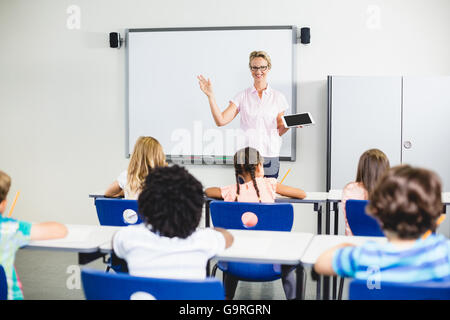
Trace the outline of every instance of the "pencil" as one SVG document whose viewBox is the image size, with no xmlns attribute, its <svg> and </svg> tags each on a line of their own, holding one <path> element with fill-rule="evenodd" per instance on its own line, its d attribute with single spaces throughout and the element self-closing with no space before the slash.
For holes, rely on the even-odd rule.
<svg viewBox="0 0 450 320">
<path fill-rule="evenodd" d="M 284 176 L 280 183 L 281 184 L 282 184 L 284 180 L 290 171 L 292 169 L 289 169 Z"/>
<path fill-rule="evenodd" d="M 8 218 L 11 217 L 13 210 L 15 206 L 17 200 L 20 193 L 20 191 L 17 191 L 16 195 L 13 202 L 9 212 L 8 214 Z"/>
<path fill-rule="evenodd" d="M 436 226 L 438 226 L 443 222 L 445 218 L 445 214 L 441 214 L 436 223 Z M 432 233 L 431 230 L 428 230 L 422 237 L 422 239 L 425 239 Z"/>
</svg>

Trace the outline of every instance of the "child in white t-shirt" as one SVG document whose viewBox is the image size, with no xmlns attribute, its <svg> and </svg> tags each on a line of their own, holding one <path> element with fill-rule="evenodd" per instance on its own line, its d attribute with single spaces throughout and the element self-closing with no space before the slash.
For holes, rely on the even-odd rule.
<svg viewBox="0 0 450 320">
<path fill-rule="evenodd" d="M 136 276 L 163 278 L 194 279 L 202 279 L 206 277 L 206 266 L 209 259 L 230 246 L 233 241 L 233 237 L 228 231 L 218 228 L 198 228 L 202 212 L 204 197 L 202 184 L 182 167 L 176 165 L 169 167 L 162 167 L 156 168 L 150 172 L 146 179 L 144 187 L 138 198 L 138 208 L 143 224 L 125 227 L 116 234 L 113 240 L 113 246 L 115 254 L 127 262 L 129 273 Z"/>
</svg>

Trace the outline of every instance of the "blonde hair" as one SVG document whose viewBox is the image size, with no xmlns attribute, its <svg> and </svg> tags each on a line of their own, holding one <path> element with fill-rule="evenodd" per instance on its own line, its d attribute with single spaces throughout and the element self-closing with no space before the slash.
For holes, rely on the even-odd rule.
<svg viewBox="0 0 450 320">
<path fill-rule="evenodd" d="M 254 51 L 250 53 L 249 60 L 249 66 L 251 69 L 251 62 L 254 58 L 258 58 L 258 57 L 262 58 L 266 60 L 268 64 L 268 69 L 271 69 L 271 59 L 269 55 L 264 51 Z"/>
<path fill-rule="evenodd" d="M 141 192 L 145 179 L 151 170 L 156 167 L 167 166 L 166 158 L 161 145 L 155 138 L 142 136 L 137 139 L 128 167 L 127 178 L 127 184 L 124 191 L 126 195 L 135 196 Z"/>
<path fill-rule="evenodd" d="M 4 172 L 0 170 L 0 202 L 4 201 L 7 197 L 7 195 L 9 191 L 11 183 L 11 179 L 9 175 Z"/>
</svg>

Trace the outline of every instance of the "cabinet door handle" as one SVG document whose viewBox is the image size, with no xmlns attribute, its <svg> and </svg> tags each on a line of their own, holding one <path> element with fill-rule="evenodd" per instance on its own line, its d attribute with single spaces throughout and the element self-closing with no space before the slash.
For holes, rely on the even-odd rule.
<svg viewBox="0 0 450 320">
<path fill-rule="evenodd" d="M 409 141 L 405 141 L 403 145 L 405 149 L 410 149 L 412 147 L 412 143 Z"/>
</svg>

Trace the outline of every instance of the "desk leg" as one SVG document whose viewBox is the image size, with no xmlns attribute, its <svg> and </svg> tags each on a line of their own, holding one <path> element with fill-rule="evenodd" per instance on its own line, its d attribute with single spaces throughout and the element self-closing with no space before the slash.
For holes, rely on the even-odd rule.
<svg viewBox="0 0 450 320">
<path fill-rule="evenodd" d="M 317 234 L 322 234 L 322 204 L 320 203 L 314 203 L 314 211 L 318 212 L 317 213 Z M 322 277 L 320 275 L 317 280 L 316 289 L 316 299 L 320 300 L 321 298 L 321 292 L 322 280 L 321 282 Z"/>
<path fill-rule="evenodd" d="M 335 215 L 334 216 L 334 234 L 336 235 L 338 234 L 339 224 L 339 206 L 337 202 L 334 202 L 333 205 L 333 210 Z"/>
<path fill-rule="evenodd" d="M 302 264 L 301 263 L 297 266 L 296 271 L 296 299 L 299 300 L 304 300 L 304 268 Z"/>
<path fill-rule="evenodd" d="M 334 220 L 334 235 L 338 235 L 339 215 L 339 207 L 338 202 L 333 202 Z M 333 300 L 337 299 L 336 298 L 337 286 L 337 278 L 335 275 L 333 278 Z"/>
<path fill-rule="evenodd" d="M 210 227 L 210 200 L 206 200 L 205 203 L 205 226 L 206 228 Z"/>
<path fill-rule="evenodd" d="M 324 277 L 323 278 L 323 300 L 329 300 L 330 290 L 330 277 L 326 276 Z M 326 221 L 325 232 L 327 235 L 330 234 L 330 207 L 328 202 L 326 205 L 326 213 L 325 211 L 326 217 Z"/>
<path fill-rule="evenodd" d="M 322 204 L 320 203 L 314 203 L 314 211 L 318 212 L 317 213 L 317 234 L 322 234 Z"/>
<path fill-rule="evenodd" d="M 326 220 L 325 234 L 329 235 L 330 233 L 330 223 L 331 225 L 330 218 L 331 218 L 330 215 L 330 207 L 328 202 L 326 205 L 326 210 L 325 214 L 326 216 L 325 220 Z"/>
<path fill-rule="evenodd" d="M 97 259 L 102 258 L 106 255 L 106 254 L 99 252 L 87 253 L 83 253 L 79 252 L 78 255 L 78 264 L 80 265 L 84 265 L 89 263 Z"/>
<path fill-rule="evenodd" d="M 329 300 L 330 296 L 330 277 L 328 276 L 324 276 L 323 279 L 323 300 Z"/>
<path fill-rule="evenodd" d="M 317 280 L 316 289 L 316 300 L 321 300 L 321 282 L 322 276 L 319 275 Z"/>
<path fill-rule="evenodd" d="M 210 227 L 210 202 L 211 201 L 207 200 L 205 202 L 205 226 L 206 228 Z M 208 278 L 210 275 L 210 262 L 208 259 L 206 267 L 206 274 Z"/>
</svg>

